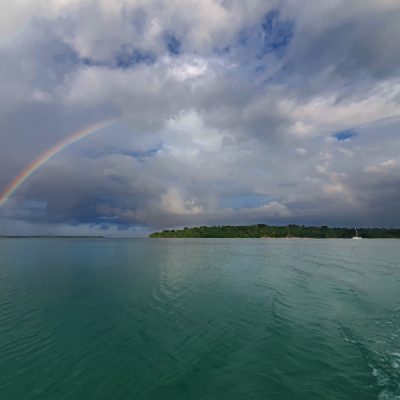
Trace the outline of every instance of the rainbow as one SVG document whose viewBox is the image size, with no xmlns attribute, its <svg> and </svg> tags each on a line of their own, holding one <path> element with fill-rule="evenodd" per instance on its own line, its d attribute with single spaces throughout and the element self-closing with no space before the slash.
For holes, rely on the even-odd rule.
<svg viewBox="0 0 400 400">
<path fill-rule="evenodd" d="M 44 164 L 57 154 L 69 146 L 89 135 L 104 128 L 109 125 L 115 122 L 115 120 L 110 120 L 106 121 L 100 122 L 85 128 L 70 135 L 60 142 L 47 150 L 34 160 L 26 167 L 8 184 L 0 194 L 0 207 L 12 196 L 14 192 L 40 168 Z"/>
</svg>

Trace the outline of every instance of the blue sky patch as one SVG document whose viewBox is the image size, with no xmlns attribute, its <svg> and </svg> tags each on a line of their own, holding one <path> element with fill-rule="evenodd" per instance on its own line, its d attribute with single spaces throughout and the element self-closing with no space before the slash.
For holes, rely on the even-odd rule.
<svg viewBox="0 0 400 400">
<path fill-rule="evenodd" d="M 146 51 L 138 49 L 129 49 L 123 46 L 120 51 L 116 53 L 115 58 L 115 63 L 118 68 L 128 68 L 140 63 L 144 63 L 149 65 L 154 64 L 157 58 L 153 53 Z"/>
<path fill-rule="evenodd" d="M 70 54 L 62 56 L 57 56 L 56 60 L 61 63 L 71 62 L 74 64 L 80 64 L 91 67 L 99 67 L 118 68 L 125 69 L 130 68 L 138 64 L 145 64 L 150 65 L 155 63 L 157 59 L 156 55 L 151 52 L 135 48 L 131 48 L 130 46 L 122 46 L 119 50 L 114 53 L 113 58 L 109 59 L 97 59 L 89 57 L 80 57 L 75 52 L 71 52 Z"/>
<path fill-rule="evenodd" d="M 259 60 L 263 59 L 265 55 L 271 53 L 278 57 L 284 56 L 283 55 L 290 44 L 294 35 L 294 22 L 291 20 L 283 18 L 279 10 L 275 9 L 266 14 L 259 20 L 258 24 L 246 28 L 239 31 L 237 36 L 236 43 L 239 47 L 246 47 L 247 51 L 250 51 Z"/>
<path fill-rule="evenodd" d="M 182 53 L 182 44 L 180 40 L 173 34 L 167 31 L 164 35 L 164 39 L 166 47 L 170 55 L 176 56 Z"/>
<path fill-rule="evenodd" d="M 332 135 L 332 136 L 336 138 L 337 140 L 342 141 L 348 140 L 353 137 L 356 136 L 356 132 L 351 129 L 347 129 L 349 130 L 344 130 L 336 133 Z"/>
<path fill-rule="evenodd" d="M 279 10 L 273 10 L 265 15 L 261 24 L 262 28 L 263 45 L 262 54 L 264 55 L 271 52 L 278 53 L 278 55 L 282 54 L 289 45 L 294 35 L 294 25 L 293 21 L 282 19 Z"/>
<path fill-rule="evenodd" d="M 163 146 L 161 142 L 158 146 L 142 151 L 133 151 L 125 153 L 125 155 L 128 155 L 135 158 L 139 161 L 144 161 L 149 158 L 156 156 L 161 150 Z"/>
</svg>

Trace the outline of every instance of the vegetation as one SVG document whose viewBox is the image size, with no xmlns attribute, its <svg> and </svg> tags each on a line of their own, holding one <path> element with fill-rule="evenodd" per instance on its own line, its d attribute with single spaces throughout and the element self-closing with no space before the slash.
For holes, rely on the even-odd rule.
<svg viewBox="0 0 400 400">
<path fill-rule="evenodd" d="M 297 238 L 351 238 L 356 235 L 354 228 L 333 228 L 326 226 L 307 226 L 301 225 L 273 226 L 262 224 L 248 226 L 215 226 L 209 227 L 205 226 L 189 228 L 185 228 L 180 230 L 164 230 L 160 232 L 156 232 L 149 235 L 150 238 L 284 238 L 288 237 Z M 372 228 L 361 228 L 357 230 L 360 237 L 367 238 L 400 238 L 400 229 Z"/>
</svg>

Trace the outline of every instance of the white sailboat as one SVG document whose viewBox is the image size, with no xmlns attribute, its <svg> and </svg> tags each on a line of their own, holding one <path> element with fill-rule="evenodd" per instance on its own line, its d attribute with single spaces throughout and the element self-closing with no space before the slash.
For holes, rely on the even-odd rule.
<svg viewBox="0 0 400 400">
<path fill-rule="evenodd" d="M 353 236 L 352 239 L 358 239 L 356 240 L 361 239 L 363 238 L 359 236 L 358 237 L 358 233 L 356 228 L 355 227 L 356 236 Z"/>
</svg>

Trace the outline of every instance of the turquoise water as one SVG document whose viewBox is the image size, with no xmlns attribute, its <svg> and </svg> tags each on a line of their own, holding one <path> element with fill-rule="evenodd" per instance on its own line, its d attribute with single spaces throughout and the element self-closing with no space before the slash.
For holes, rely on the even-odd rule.
<svg viewBox="0 0 400 400">
<path fill-rule="evenodd" d="M 339 240 L 193 239 L 127 240 L 1 239 L 0 244 L 0 398 L 7 400 L 42 399 L 48 400 L 191 399 L 286 399 L 322 400 L 359 399 L 400 399 L 400 240 Z"/>
</svg>

